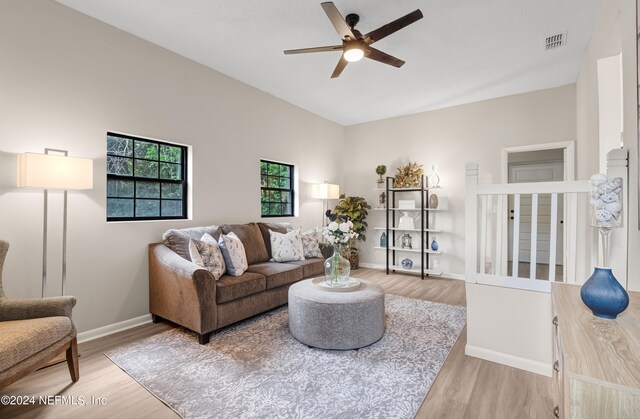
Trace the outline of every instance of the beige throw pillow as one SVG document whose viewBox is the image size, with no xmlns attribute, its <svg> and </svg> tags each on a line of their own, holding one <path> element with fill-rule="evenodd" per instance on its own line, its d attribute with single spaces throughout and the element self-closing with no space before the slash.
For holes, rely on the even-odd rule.
<svg viewBox="0 0 640 419">
<path fill-rule="evenodd" d="M 235 277 L 240 276 L 248 269 L 247 259 L 244 247 L 240 239 L 232 232 L 227 235 L 221 233 L 218 243 L 222 252 L 228 274 Z"/>
<path fill-rule="evenodd" d="M 317 230 L 313 229 L 301 233 L 301 238 L 303 246 L 304 258 L 316 258 L 323 257 L 319 245 L 318 235 Z"/>
<path fill-rule="evenodd" d="M 270 236 L 272 260 L 278 262 L 285 262 L 301 260 L 305 260 L 305 259 L 302 241 L 299 229 L 284 233 L 286 234 L 270 231 Z"/>
<path fill-rule="evenodd" d="M 224 258 L 217 242 L 211 235 L 205 233 L 200 239 L 191 238 L 189 242 L 189 255 L 192 261 L 199 266 L 209 270 L 217 281 L 225 272 L 226 268 Z"/>
</svg>

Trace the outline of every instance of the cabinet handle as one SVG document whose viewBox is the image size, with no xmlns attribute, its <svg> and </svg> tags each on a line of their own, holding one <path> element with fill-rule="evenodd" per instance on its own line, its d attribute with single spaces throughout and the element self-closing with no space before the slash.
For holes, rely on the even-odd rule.
<svg viewBox="0 0 640 419">
<path fill-rule="evenodd" d="M 556 326 L 558 326 L 558 317 L 556 316 L 554 316 L 552 320 L 552 324 Z"/>
<path fill-rule="evenodd" d="M 559 363 L 559 361 L 555 361 L 553 365 L 553 369 L 557 372 L 561 371 L 560 370 Z"/>
<path fill-rule="evenodd" d="M 553 413 L 555 418 L 560 418 L 560 409 L 558 405 L 557 404 L 554 408 Z"/>
</svg>

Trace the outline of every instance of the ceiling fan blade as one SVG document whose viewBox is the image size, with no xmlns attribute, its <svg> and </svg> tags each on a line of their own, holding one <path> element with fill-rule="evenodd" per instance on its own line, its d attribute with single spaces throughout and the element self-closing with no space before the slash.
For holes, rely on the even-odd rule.
<svg viewBox="0 0 640 419">
<path fill-rule="evenodd" d="M 347 66 L 348 62 L 342 55 L 330 78 L 337 78 L 342 72 L 346 66 Z"/>
<path fill-rule="evenodd" d="M 375 60 L 398 68 L 405 64 L 405 61 L 399 59 L 369 46 L 367 47 L 368 53 L 364 57 Z"/>
<path fill-rule="evenodd" d="M 339 35 L 343 40 L 348 37 L 353 40 L 357 39 L 356 38 L 351 29 L 347 24 L 345 20 L 335 6 L 333 2 L 322 2 L 321 5 L 334 27 Z"/>
<path fill-rule="evenodd" d="M 411 24 L 424 17 L 423 16 L 422 12 L 418 9 L 400 18 L 366 34 L 364 37 L 366 43 L 371 44 L 378 41 Z"/>
<path fill-rule="evenodd" d="M 336 45 L 332 46 L 316 47 L 310 48 L 306 48 L 289 50 L 285 50 L 284 53 L 285 55 L 296 54 L 309 53 L 322 52 L 339 51 L 343 51 L 343 45 Z"/>
</svg>

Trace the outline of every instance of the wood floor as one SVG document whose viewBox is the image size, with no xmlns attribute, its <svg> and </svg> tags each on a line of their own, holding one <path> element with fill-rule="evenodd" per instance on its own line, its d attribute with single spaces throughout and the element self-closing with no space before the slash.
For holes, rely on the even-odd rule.
<svg viewBox="0 0 640 419">
<path fill-rule="evenodd" d="M 175 326 L 168 324 L 149 324 L 116 334 L 80 344 L 80 380 L 72 385 L 65 363 L 48 367 L 0 391 L 0 395 L 35 396 L 36 405 L 16 406 L 0 406 L 0 418 L 158 418 L 178 418 L 177 414 L 163 404 L 102 354 L 111 349 L 164 331 Z M 463 355 L 466 342 L 466 329 L 464 329 L 415 418 L 488 418 L 492 419 L 531 418 L 551 418 L 554 404 L 551 395 L 552 379 Z M 461 306 L 466 305 L 464 281 L 436 278 L 422 280 L 418 277 L 397 274 L 386 276 L 383 271 L 361 268 L 354 272 L 359 277 L 379 283 L 387 293 Z M 38 400 L 39 396 L 49 396 L 54 403 L 53 396 L 65 396 L 54 405 L 44 405 Z"/>
</svg>

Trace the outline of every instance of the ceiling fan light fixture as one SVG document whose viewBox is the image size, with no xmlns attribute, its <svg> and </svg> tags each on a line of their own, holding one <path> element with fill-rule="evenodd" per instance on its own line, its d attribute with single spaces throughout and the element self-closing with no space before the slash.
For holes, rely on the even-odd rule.
<svg viewBox="0 0 640 419">
<path fill-rule="evenodd" d="M 349 62 L 356 62 L 360 60 L 364 57 L 364 52 L 360 47 L 356 46 L 351 46 L 353 47 L 346 48 L 343 54 L 344 59 Z"/>
</svg>

